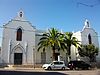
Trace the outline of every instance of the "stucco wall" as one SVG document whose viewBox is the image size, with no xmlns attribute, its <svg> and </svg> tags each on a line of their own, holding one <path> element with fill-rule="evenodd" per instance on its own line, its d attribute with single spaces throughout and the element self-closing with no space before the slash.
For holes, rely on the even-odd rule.
<svg viewBox="0 0 100 75">
<path fill-rule="evenodd" d="M 90 34 L 91 35 L 92 43 L 93 44 L 97 47 L 99 47 L 98 39 L 98 35 L 95 31 L 94 29 L 90 28 L 85 28 L 84 31 L 80 32 L 82 33 L 82 44 L 89 44 L 88 39 L 88 35 Z"/>
<path fill-rule="evenodd" d="M 10 47 L 9 49 L 10 45 L 9 43 L 11 40 L 12 47 L 11 45 L 11 49 L 12 49 L 19 44 L 24 48 L 25 51 L 25 44 L 27 43 L 28 46 L 27 55 L 28 60 L 27 61 L 28 64 L 32 64 L 33 62 L 33 47 L 35 50 L 35 27 L 34 29 L 28 21 L 21 21 L 13 20 L 11 21 L 4 26 L 3 34 L 2 47 L 2 59 L 3 59 L 5 63 L 9 63 L 9 57 Z M 16 41 L 16 33 L 18 28 L 21 28 L 22 30 L 22 41 Z M 23 64 L 26 64 L 25 61 L 24 57 L 23 60 L 24 61 Z M 23 51 L 24 54 L 23 54 L 25 57 L 25 54 Z"/>
</svg>

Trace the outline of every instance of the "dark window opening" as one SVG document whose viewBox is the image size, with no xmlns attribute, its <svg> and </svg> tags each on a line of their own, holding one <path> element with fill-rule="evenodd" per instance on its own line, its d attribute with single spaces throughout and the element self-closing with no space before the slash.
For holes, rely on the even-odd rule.
<svg viewBox="0 0 100 75">
<path fill-rule="evenodd" d="M 22 12 L 20 12 L 20 17 L 22 17 Z"/>
<path fill-rule="evenodd" d="M 88 38 L 89 44 L 93 44 L 92 43 L 91 35 L 89 33 Z"/>
<path fill-rule="evenodd" d="M 61 54 L 59 53 L 55 53 L 55 60 L 58 61 L 58 56 Z"/>
<path fill-rule="evenodd" d="M 54 65 L 59 65 L 59 62 L 54 62 Z"/>
<path fill-rule="evenodd" d="M 22 41 L 22 31 L 20 27 L 17 31 L 17 32 L 16 36 L 17 34 L 16 39 L 18 41 Z"/>
<path fill-rule="evenodd" d="M 88 28 L 89 26 L 89 22 L 87 22 Z"/>
</svg>

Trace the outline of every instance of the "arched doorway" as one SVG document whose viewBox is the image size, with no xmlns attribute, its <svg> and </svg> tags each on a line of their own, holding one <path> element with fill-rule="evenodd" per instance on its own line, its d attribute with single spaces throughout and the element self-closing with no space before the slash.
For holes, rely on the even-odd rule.
<svg viewBox="0 0 100 75">
<path fill-rule="evenodd" d="M 22 59 L 23 53 L 14 53 L 14 65 L 22 65 Z"/>
<path fill-rule="evenodd" d="M 17 45 L 12 49 L 13 55 L 12 54 L 13 58 L 13 61 L 14 65 L 22 65 L 23 64 L 24 54 L 24 48 L 19 44 Z"/>
</svg>

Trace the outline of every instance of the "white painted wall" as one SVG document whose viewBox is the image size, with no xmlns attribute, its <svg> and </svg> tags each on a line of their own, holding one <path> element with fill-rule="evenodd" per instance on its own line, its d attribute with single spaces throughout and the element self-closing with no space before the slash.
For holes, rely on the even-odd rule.
<svg viewBox="0 0 100 75">
<path fill-rule="evenodd" d="M 97 47 L 99 47 L 98 39 L 98 35 L 95 31 L 94 29 L 90 28 L 85 28 L 84 31 L 81 32 L 82 36 L 82 44 L 89 44 L 88 41 L 88 35 L 90 34 L 91 35 L 92 43 Z"/>
<path fill-rule="evenodd" d="M 4 26 L 3 33 L 2 48 L 2 56 L 1 56 L 3 60 L 5 63 L 9 63 L 9 50 L 10 52 L 9 45 L 10 40 L 11 41 L 12 47 L 10 48 L 14 49 L 14 47 L 16 47 L 19 43 L 23 48 L 23 64 L 33 64 L 33 47 L 35 50 L 35 28 L 33 27 L 32 26 L 30 22 L 28 21 L 26 21 L 17 17 L 17 19 L 14 19 L 10 21 L 5 25 Z M 22 41 L 16 41 L 16 34 L 17 30 L 20 26 L 22 29 Z M 25 62 L 26 58 L 25 59 L 26 46 L 25 48 L 26 44 L 26 42 L 28 46 L 27 57 L 27 62 Z M 11 56 L 13 57 L 15 55 L 12 54 Z M 13 64 L 13 59 L 15 58 L 12 58 L 12 62 Z"/>
</svg>

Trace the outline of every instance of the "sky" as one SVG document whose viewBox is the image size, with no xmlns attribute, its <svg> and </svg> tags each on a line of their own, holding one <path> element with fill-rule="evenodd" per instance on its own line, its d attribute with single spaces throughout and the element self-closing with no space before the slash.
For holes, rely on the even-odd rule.
<svg viewBox="0 0 100 75">
<path fill-rule="evenodd" d="M 24 15 L 26 19 L 32 23 L 32 25 L 36 27 L 36 29 L 46 30 L 46 29 L 54 27 L 55 28 L 59 30 L 61 30 L 65 32 L 69 32 L 82 30 L 82 29 L 84 25 L 85 19 L 88 19 L 90 22 L 92 28 L 94 28 L 94 30 L 98 33 L 98 37 L 100 40 L 100 31 L 99 27 L 100 21 L 100 0 L 0 0 L 0 25 L 1 27 L 16 16 L 18 11 L 21 9 L 24 11 Z M 1 38 L 0 43 L 2 39 L 2 28 L 0 28 L 0 40 Z"/>
</svg>

